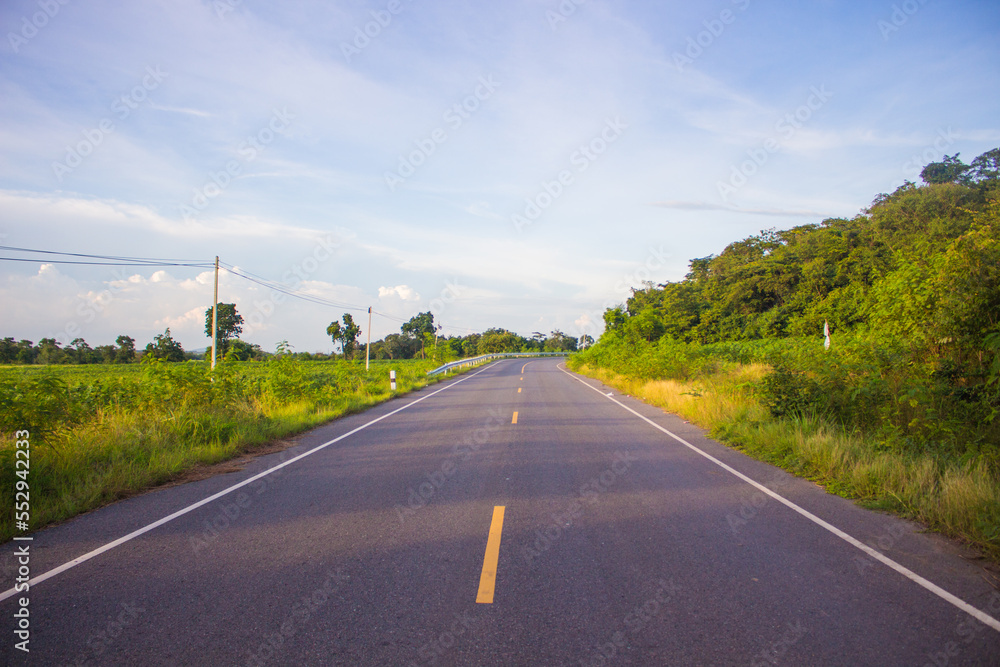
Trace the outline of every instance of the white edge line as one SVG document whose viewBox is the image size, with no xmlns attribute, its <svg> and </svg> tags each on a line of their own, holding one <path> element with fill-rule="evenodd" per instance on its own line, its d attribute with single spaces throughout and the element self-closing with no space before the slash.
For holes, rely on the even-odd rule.
<svg viewBox="0 0 1000 667">
<path fill-rule="evenodd" d="M 612 397 L 606 395 L 598 389 L 565 369 L 559 369 L 582 384 L 635 415 L 680 443 L 793 510 L 823 528 L 941 598 L 999 632 L 1000 632 L 1000 621 L 987 614 L 928 580 L 801 507 L 693 445 L 641 414 Z"/>
<path fill-rule="evenodd" d="M 348 437 L 374 424 L 473 377 L 494 366 L 490 363 L 487 367 L 451 383 L 427 395 L 417 399 L 318 446 L 199 501 L 91 551 L 27 581 L 29 588 L 64 572 L 196 509 L 319 451 Z M 16 595 L 17 588 L 11 588 L 0 594 L 0 602 Z"/>
</svg>

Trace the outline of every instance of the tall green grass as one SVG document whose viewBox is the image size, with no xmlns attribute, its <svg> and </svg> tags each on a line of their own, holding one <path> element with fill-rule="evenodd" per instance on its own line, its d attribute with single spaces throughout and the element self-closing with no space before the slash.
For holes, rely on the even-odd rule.
<svg viewBox="0 0 1000 667">
<path fill-rule="evenodd" d="M 768 341 L 703 345 L 662 341 L 654 344 L 602 344 L 570 358 L 569 367 L 681 416 L 709 430 L 712 436 L 749 454 L 824 485 L 829 491 L 926 523 L 929 527 L 977 546 L 995 561 L 1000 561 L 1000 479 L 993 424 L 962 422 L 961 406 L 950 411 L 944 424 L 931 424 L 927 406 L 916 400 L 903 370 L 849 350 L 840 356 L 803 349 L 800 341 Z M 944 414 L 946 405 L 939 401 L 937 414 Z"/>
<path fill-rule="evenodd" d="M 197 465 L 218 463 L 272 441 L 278 440 L 439 380 L 425 375 L 437 362 L 414 360 L 374 363 L 367 373 L 363 364 L 344 362 L 306 362 L 279 355 L 266 362 L 224 362 L 211 372 L 204 363 L 154 363 L 128 366 L 46 367 L 0 367 L 0 542 L 15 535 L 15 431 L 29 431 L 31 531 L 168 481 Z M 397 371 L 397 392 L 390 391 L 389 369 Z"/>
</svg>

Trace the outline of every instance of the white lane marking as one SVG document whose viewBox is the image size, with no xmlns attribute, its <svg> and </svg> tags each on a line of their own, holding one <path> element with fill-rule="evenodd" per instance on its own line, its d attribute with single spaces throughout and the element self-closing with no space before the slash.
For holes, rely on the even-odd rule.
<svg viewBox="0 0 1000 667">
<path fill-rule="evenodd" d="M 985 613 L 874 549 L 747 476 L 707 453 L 703 451 L 617 400 L 606 395 L 600 390 L 560 367 L 562 371 L 585 386 L 602 395 L 682 444 L 808 519 L 914 582 L 985 624 L 1000 632 L 1000 621 Z"/>
<path fill-rule="evenodd" d="M 495 364 L 490 365 L 468 376 L 450 383 L 444 387 L 368 422 L 348 432 L 234 485 L 227 488 L 117 539 L 29 580 L 29 587 L 33 587 L 39 583 L 45 581 L 133 539 L 232 492 L 342 440 L 382 420 L 394 415 L 483 372 L 492 368 Z M 0 601 L 12 597 L 17 589 L 12 588 L 0 594 Z"/>
</svg>

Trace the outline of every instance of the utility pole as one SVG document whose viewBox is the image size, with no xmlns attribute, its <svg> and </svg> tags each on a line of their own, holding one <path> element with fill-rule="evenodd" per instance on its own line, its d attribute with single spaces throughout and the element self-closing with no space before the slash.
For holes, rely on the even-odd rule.
<svg viewBox="0 0 1000 667">
<path fill-rule="evenodd" d="M 219 260 L 219 256 L 215 256 L 215 270 L 214 291 L 212 323 L 212 344 L 211 367 L 214 371 L 216 364 L 217 334 L 218 312 L 217 306 L 218 302 Z"/>
<path fill-rule="evenodd" d="M 369 318 L 367 335 L 366 356 L 366 373 L 369 369 L 370 351 L 371 328 L 372 314 L 372 309 L 370 306 L 368 309 Z"/>
</svg>

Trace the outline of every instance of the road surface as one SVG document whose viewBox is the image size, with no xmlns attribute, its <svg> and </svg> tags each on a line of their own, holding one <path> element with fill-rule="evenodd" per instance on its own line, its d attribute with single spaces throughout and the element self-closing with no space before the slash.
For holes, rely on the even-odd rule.
<svg viewBox="0 0 1000 667">
<path fill-rule="evenodd" d="M 683 420 L 565 371 L 562 359 L 510 359 L 463 375 L 304 434 L 290 450 L 254 459 L 244 470 L 137 496 L 35 534 L 30 542 L 9 543 L 0 550 L 5 576 L 0 664 L 86 665 L 999 665 L 1000 594 L 953 544 L 908 522 L 862 509 L 811 484 L 720 445 Z M 24 545 L 30 551 L 29 654 L 16 649 L 20 593 L 10 594 Z"/>
</svg>

